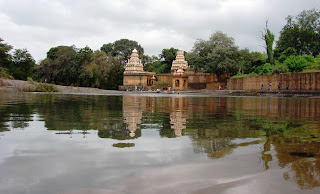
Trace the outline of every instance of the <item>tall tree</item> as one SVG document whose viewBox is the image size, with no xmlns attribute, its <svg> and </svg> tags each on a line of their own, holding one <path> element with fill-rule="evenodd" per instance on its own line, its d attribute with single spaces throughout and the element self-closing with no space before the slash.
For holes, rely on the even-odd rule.
<svg viewBox="0 0 320 194">
<path fill-rule="evenodd" d="M 4 41 L 1 37 L 0 40 L 0 67 L 5 68 L 9 67 L 9 66 L 11 62 L 11 57 L 10 53 L 9 53 L 12 48 L 12 46 L 7 44 L 7 43 L 2 42 Z"/>
<path fill-rule="evenodd" d="M 219 31 L 210 36 L 209 40 L 199 40 L 195 42 L 192 52 L 198 55 L 198 58 L 195 58 L 198 64 L 193 64 L 194 68 L 200 69 L 207 73 L 213 73 L 217 74 L 217 75 L 220 80 L 220 76 L 225 73 L 233 75 L 236 74 L 239 68 L 239 53 L 238 48 L 239 47 L 235 46 L 234 39 Z"/>
<path fill-rule="evenodd" d="M 9 69 L 10 74 L 14 76 L 15 79 L 27 80 L 27 77 L 31 77 L 36 64 L 35 65 L 35 61 L 31 55 L 27 50 L 28 49 L 17 49 L 14 51 L 13 58 L 13 62 Z"/>
<path fill-rule="evenodd" d="M 82 48 L 79 50 L 78 51 L 75 58 L 75 63 L 72 67 L 70 72 L 71 74 L 72 80 L 72 84 L 78 85 L 82 85 L 82 81 L 81 76 L 82 67 L 91 62 L 93 51 L 87 46 L 83 48 Z"/>
<path fill-rule="evenodd" d="M 123 73 L 124 69 L 119 58 L 111 56 L 110 54 L 108 55 L 104 52 L 97 50 L 92 55 L 91 62 L 86 64 L 82 67 L 82 72 L 81 76 L 85 85 L 85 86 L 102 88 L 105 89 L 118 89 L 118 86 L 122 84 L 123 80 Z"/>
<path fill-rule="evenodd" d="M 262 65 L 263 56 L 262 53 L 258 52 L 251 52 L 247 49 L 243 49 L 239 51 L 241 59 L 241 71 L 246 74 L 253 72 L 255 67 L 258 66 Z"/>
<path fill-rule="evenodd" d="M 280 35 L 275 51 L 277 57 L 279 57 L 287 48 L 291 47 L 296 50 L 298 55 L 313 55 L 314 57 L 320 54 L 320 11 L 314 9 L 311 10 L 306 10 L 302 11 L 299 15 L 295 16 L 290 15 L 286 18 L 287 22 L 280 33 Z"/>
<path fill-rule="evenodd" d="M 163 49 L 160 55 L 159 55 L 161 62 L 162 63 L 164 68 L 162 73 L 170 73 L 171 69 L 171 67 L 173 60 L 175 60 L 178 49 L 176 49 L 172 47 L 168 49 Z"/>
<path fill-rule="evenodd" d="M 275 37 L 273 33 L 272 34 L 268 27 L 268 21 L 266 21 L 266 26 L 265 33 L 264 33 L 262 38 L 265 42 L 265 46 L 267 54 L 267 63 L 274 64 L 274 59 L 273 55 L 274 55 L 273 51 L 273 47 L 274 39 Z"/>
<path fill-rule="evenodd" d="M 39 74 L 42 79 L 42 81 L 63 85 L 68 85 L 72 84 L 72 75 L 71 71 L 72 67 L 75 63 L 76 57 L 77 51 L 76 53 L 76 48 L 73 46 L 57 46 L 59 47 L 54 47 L 50 49 L 47 53 L 47 58 L 41 62 L 39 70 Z"/>
<path fill-rule="evenodd" d="M 123 58 L 122 63 L 124 65 L 130 57 L 131 54 L 133 49 L 137 49 L 139 55 L 142 56 L 143 56 L 144 52 L 144 50 L 142 46 L 136 41 L 131 40 L 127 39 L 121 39 L 119 40 L 118 40 L 113 43 L 104 44 L 100 49 L 100 50 L 105 52 L 106 54 L 110 53 L 113 57 L 119 56 Z"/>
</svg>

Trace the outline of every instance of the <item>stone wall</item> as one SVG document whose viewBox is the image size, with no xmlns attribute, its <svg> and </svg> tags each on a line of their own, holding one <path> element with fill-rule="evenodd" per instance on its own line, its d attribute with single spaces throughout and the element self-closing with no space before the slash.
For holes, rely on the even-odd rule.
<svg viewBox="0 0 320 194">
<path fill-rule="evenodd" d="M 141 73 L 143 74 L 134 74 L 124 75 L 123 80 L 123 85 L 126 86 L 143 86 L 141 85 L 147 86 L 148 84 L 148 79 L 151 80 L 152 76 L 150 75 L 145 74 Z"/>
<path fill-rule="evenodd" d="M 281 83 L 281 90 L 286 90 L 286 84 L 289 83 L 289 90 L 320 90 L 320 73 L 301 73 L 299 74 L 289 74 L 271 75 L 259 76 L 242 78 L 230 79 L 227 81 L 227 85 L 228 89 L 233 90 L 261 90 L 262 83 L 265 91 L 270 89 L 269 84 L 272 83 L 272 90 L 278 90 L 278 83 Z"/>
<path fill-rule="evenodd" d="M 172 81 L 172 74 L 156 74 L 156 78 L 158 82 L 169 84 L 171 85 Z"/>
<path fill-rule="evenodd" d="M 207 83 L 211 83 L 209 89 L 218 89 L 218 88 L 219 83 L 217 83 L 218 81 L 217 76 L 214 74 L 194 73 L 196 74 L 188 74 L 188 88 L 191 89 L 208 89 L 207 87 Z M 157 81 L 162 83 L 165 84 L 170 84 L 171 87 L 172 83 L 172 74 L 157 74 L 156 77 L 157 77 Z M 213 85 L 212 83 L 218 86 L 217 87 L 212 87 Z"/>
</svg>

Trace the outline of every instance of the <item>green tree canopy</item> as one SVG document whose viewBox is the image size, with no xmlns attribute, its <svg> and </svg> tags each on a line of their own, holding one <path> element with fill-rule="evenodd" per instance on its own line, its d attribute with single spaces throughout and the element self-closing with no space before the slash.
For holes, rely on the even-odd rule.
<svg viewBox="0 0 320 194">
<path fill-rule="evenodd" d="M 315 57 L 320 54 L 320 11 L 315 9 L 310 10 L 306 10 L 302 11 L 299 15 L 295 16 L 290 16 L 290 15 L 286 18 L 287 22 L 280 33 L 280 35 L 275 51 L 277 57 L 279 57 L 281 53 L 287 49 L 287 48 L 291 47 L 295 49 L 298 55 L 312 55 Z"/>
<path fill-rule="evenodd" d="M 241 71 L 243 71 L 243 73 L 248 74 L 252 72 L 253 72 L 255 67 L 263 65 L 262 64 L 263 57 L 262 53 L 258 52 L 250 52 L 249 49 L 243 49 L 239 51 L 241 59 L 241 63 L 242 67 L 241 66 Z"/>
<path fill-rule="evenodd" d="M 11 62 L 11 57 L 10 53 L 9 53 L 12 48 L 12 46 L 7 44 L 7 43 L 2 42 L 4 41 L 1 37 L 0 40 L 0 67 L 5 68 L 9 67 L 9 66 Z"/>
<path fill-rule="evenodd" d="M 236 74 L 239 69 L 239 53 L 238 48 L 239 47 L 235 46 L 234 39 L 219 31 L 210 36 L 209 40 L 197 40 L 195 43 L 192 51 L 193 53 L 188 54 L 188 59 L 192 58 L 191 66 L 195 69 L 203 71 L 207 73 L 215 73 L 220 79 L 220 75 L 227 73 L 231 75 Z"/>
<path fill-rule="evenodd" d="M 163 72 L 161 73 L 170 73 L 172 64 L 173 61 L 175 60 L 178 49 L 176 49 L 172 47 L 168 49 L 163 49 L 160 55 L 159 56 L 160 59 L 162 63 Z"/>
<path fill-rule="evenodd" d="M 73 46 L 57 46 L 59 47 L 54 47 L 50 49 L 47 53 L 47 58 L 41 62 L 39 70 L 39 74 L 42 80 L 49 83 L 53 83 L 63 85 L 69 85 L 73 83 L 71 70 L 76 60 L 77 49 Z"/>
<path fill-rule="evenodd" d="M 130 57 L 131 54 L 133 49 L 137 49 L 139 55 L 142 56 L 143 56 L 144 52 L 144 50 L 142 46 L 136 41 L 131 40 L 127 39 L 121 39 L 119 40 L 118 40 L 113 43 L 104 44 L 100 49 L 100 50 L 105 52 L 106 54 L 110 53 L 112 57 L 120 56 L 123 58 L 123 62 L 122 60 L 123 65 L 125 64 Z"/>
<path fill-rule="evenodd" d="M 92 54 L 91 58 L 91 62 L 86 64 L 82 66 L 82 72 L 81 76 L 85 85 L 85 86 L 102 88 L 105 89 L 118 89 L 118 86 L 122 84 L 123 80 L 123 73 L 124 69 L 119 58 L 111 56 L 109 52 L 109 56 L 105 52 L 97 50 Z"/>
<path fill-rule="evenodd" d="M 16 49 L 13 54 L 13 62 L 9 69 L 9 73 L 14 76 L 15 79 L 27 80 L 27 77 L 31 77 L 36 64 L 35 65 L 35 61 L 31 55 L 27 50 L 28 49 Z"/>
<path fill-rule="evenodd" d="M 75 60 L 75 64 L 72 66 L 71 71 L 72 80 L 72 84 L 79 85 L 83 85 L 83 81 L 81 78 L 82 66 L 84 66 L 91 62 L 92 58 L 93 51 L 87 46 L 86 47 L 79 49 L 76 55 Z"/>
</svg>

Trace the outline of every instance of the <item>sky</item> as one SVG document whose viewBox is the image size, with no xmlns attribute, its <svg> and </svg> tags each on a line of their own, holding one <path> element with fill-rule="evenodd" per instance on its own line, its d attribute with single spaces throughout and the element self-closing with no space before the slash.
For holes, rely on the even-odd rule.
<svg viewBox="0 0 320 194">
<path fill-rule="evenodd" d="M 62 45 L 70 46 L 75 45 L 78 49 L 87 46 L 94 50 L 100 49 L 103 44 L 112 43 L 123 38 L 137 41 L 144 49 L 145 54 L 158 56 L 164 48 L 181 48 L 185 51 L 191 51 L 196 40 L 201 39 L 208 40 L 213 33 L 221 31 L 234 39 L 237 46 L 241 49 L 247 48 L 251 51 L 264 51 L 261 35 L 265 28 L 265 21 L 268 20 L 268 27 L 274 34 L 277 41 L 281 30 L 286 23 L 286 16 L 291 15 L 295 16 L 304 10 L 314 9 L 320 9 L 320 0 L 314 0 L 89 0 L 0 0 L 0 36 L 7 44 L 12 45 L 14 49 L 27 49 L 37 62 L 46 58 L 46 54 L 50 48 Z"/>
</svg>

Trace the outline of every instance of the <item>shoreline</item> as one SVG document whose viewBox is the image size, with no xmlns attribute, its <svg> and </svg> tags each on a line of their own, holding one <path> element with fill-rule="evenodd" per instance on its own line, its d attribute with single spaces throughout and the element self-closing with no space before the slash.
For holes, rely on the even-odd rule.
<svg viewBox="0 0 320 194">
<path fill-rule="evenodd" d="M 166 93 L 162 90 L 159 94 L 155 91 L 128 91 L 110 90 L 106 90 L 97 88 L 81 87 L 67 86 L 55 85 L 59 90 L 61 92 L 54 92 L 60 94 L 79 94 L 77 95 L 84 94 L 99 94 L 122 95 L 126 94 L 141 95 L 155 94 L 161 95 L 165 94 L 169 96 L 171 95 L 180 96 L 178 95 L 185 96 L 185 95 L 192 96 L 199 96 L 197 95 L 206 96 L 264 96 L 287 97 L 309 97 L 320 98 L 320 91 L 304 90 L 286 90 L 264 91 L 256 91 L 234 90 L 189 90 L 179 91 L 179 93 Z M 1 79 L 0 77 L 0 92 L 7 92 L 11 93 L 22 92 L 25 89 L 36 86 L 40 83 L 29 81 L 15 80 Z"/>
</svg>

